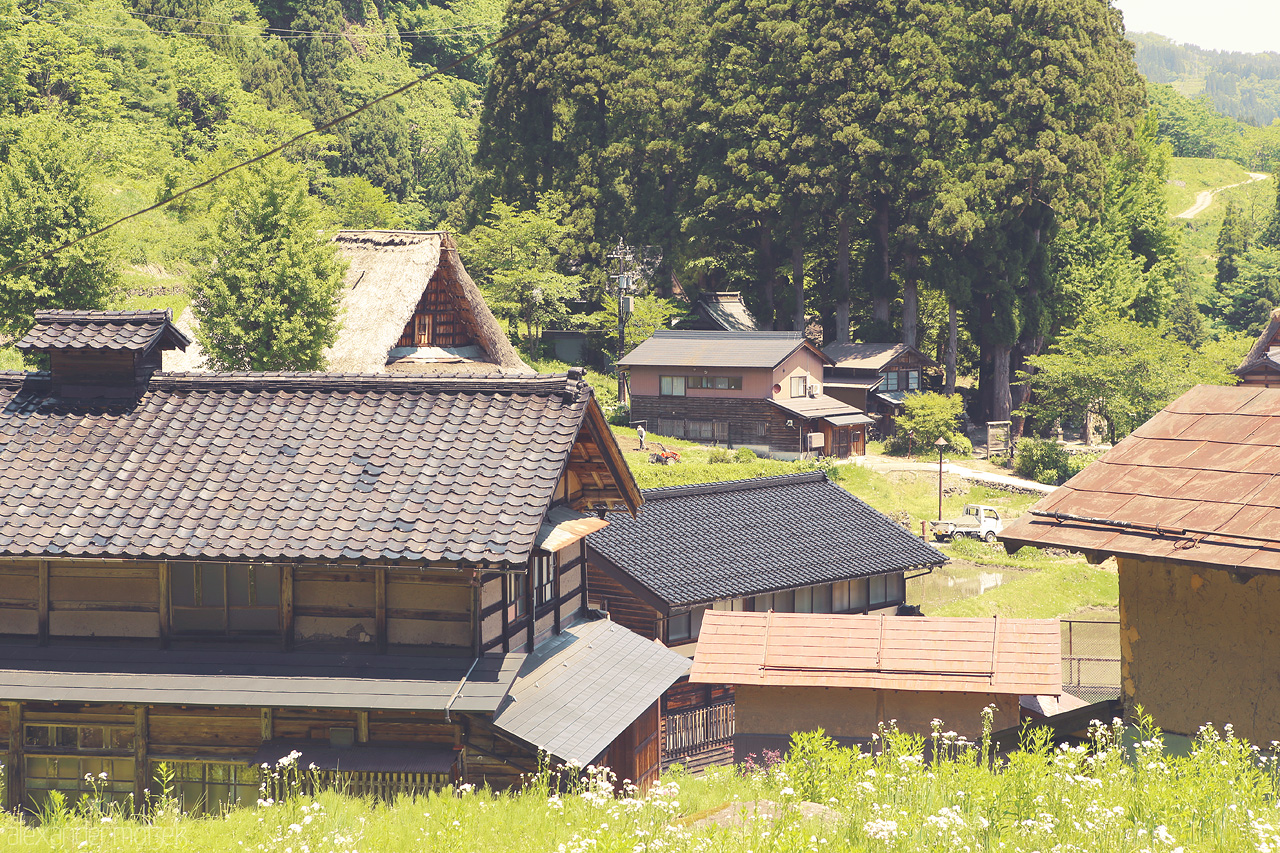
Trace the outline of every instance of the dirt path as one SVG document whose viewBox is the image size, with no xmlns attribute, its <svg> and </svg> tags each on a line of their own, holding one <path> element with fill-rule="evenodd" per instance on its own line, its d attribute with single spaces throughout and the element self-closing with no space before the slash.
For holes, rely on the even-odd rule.
<svg viewBox="0 0 1280 853">
<path fill-rule="evenodd" d="M 1186 219 L 1191 219 L 1207 209 L 1212 202 L 1214 195 L 1228 189 L 1267 179 L 1271 175 L 1264 173 L 1257 173 L 1249 172 L 1250 180 L 1199 192 L 1194 204 L 1186 210 L 1178 214 L 1173 218 Z"/>
<path fill-rule="evenodd" d="M 1056 487 L 1010 475 L 985 472 L 952 462 L 945 462 L 943 468 L 943 473 L 953 475 L 970 482 L 975 482 L 998 488 L 1032 494 L 1050 494 Z M 892 457 L 870 454 L 858 458 L 857 463 L 882 473 L 893 471 L 926 471 L 937 472 L 938 468 L 937 462 L 921 462 Z"/>
</svg>

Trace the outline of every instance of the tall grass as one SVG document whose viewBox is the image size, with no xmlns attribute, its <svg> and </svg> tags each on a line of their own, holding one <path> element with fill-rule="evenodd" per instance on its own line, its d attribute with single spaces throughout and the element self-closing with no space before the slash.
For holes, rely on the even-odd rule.
<svg viewBox="0 0 1280 853">
<path fill-rule="evenodd" d="M 542 773 L 521 792 L 499 794 L 467 786 L 387 803 L 329 793 L 301 794 L 203 819 L 162 807 L 146 817 L 79 812 L 38 827 L 0 816 L 0 846 L 13 850 L 176 851 L 261 850 L 294 853 L 461 851 L 475 853 L 679 853 L 683 851 L 749 851 L 753 853 L 825 853 L 829 851 L 1152 851 L 1280 851 L 1280 813 L 1275 760 L 1225 730 L 1203 729 L 1185 756 L 1166 753 L 1161 735 L 1149 723 L 1126 733 L 1118 723 L 1094 725 L 1086 745 L 1053 747 L 1044 735 L 1030 734 L 1022 749 L 999 761 L 988 758 L 996 743 L 965 743 L 936 723 L 931 736 L 908 736 L 888 727 L 869 750 L 842 749 L 820 733 L 796 735 L 788 758 L 765 768 L 717 768 L 698 778 L 674 771 L 645 795 L 598 768 L 561 777 Z M 738 820 L 710 820 L 728 805 L 739 811 Z"/>
</svg>

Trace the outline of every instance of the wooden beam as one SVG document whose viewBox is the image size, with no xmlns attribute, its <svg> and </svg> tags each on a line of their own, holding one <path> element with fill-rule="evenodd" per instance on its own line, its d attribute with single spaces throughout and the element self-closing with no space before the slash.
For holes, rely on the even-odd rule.
<svg viewBox="0 0 1280 853">
<path fill-rule="evenodd" d="M 147 706 L 140 705 L 135 708 L 134 723 L 135 732 L 134 743 L 135 778 L 134 783 L 134 805 L 137 810 L 142 811 L 145 807 L 150 780 L 149 763 Z"/>
<path fill-rule="evenodd" d="M 171 630 L 171 599 L 170 595 L 171 583 L 171 570 L 168 560 L 160 563 L 158 574 L 159 616 L 159 644 L 162 649 L 168 647 Z"/>
<path fill-rule="evenodd" d="M 261 711 L 261 738 L 263 742 L 272 740 L 274 736 L 274 726 L 273 709 L 264 707 Z"/>
<path fill-rule="evenodd" d="M 376 650 L 380 653 L 385 653 L 388 645 L 387 612 L 387 576 L 385 567 L 376 567 L 374 571 L 375 587 L 375 636 Z"/>
<path fill-rule="evenodd" d="M 356 712 L 356 734 L 357 742 L 366 744 L 369 740 L 369 712 L 366 710 L 360 710 Z"/>
<path fill-rule="evenodd" d="M 5 808 L 10 811 L 14 811 L 21 805 L 23 788 L 22 775 L 24 734 L 23 729 L 23 708 L 20 702 L 7 702 L 10 724 L 10 731 L 6 762 Z"/>
<path fill-rule="evenodd" d="M 292 564 L 287 564 L 281 567 L 281 620 L 282 646 L 286 651 L 291 649 L 293 644 L 295 627 L 294 622 L 294 568 Z"/>
<path fill-rule="evenodd" d="M 49 644 L 49 613 L 50 583 L 50 568 L 47 560 L 39 560 L 38 565 L 38 588 L 36 605 L 37 609 L 37 622 L 38 644 L 43 647 Z"/>
</svg>

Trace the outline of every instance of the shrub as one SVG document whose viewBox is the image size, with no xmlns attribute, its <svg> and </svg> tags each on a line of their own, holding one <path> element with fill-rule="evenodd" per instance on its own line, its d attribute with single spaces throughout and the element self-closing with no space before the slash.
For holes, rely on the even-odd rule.
<svg viewBox="0 0 1280 853">
<path fill-rule="evenodd" d="M 713 464 L 727 464 L 735 461 L 734 455 L 727 450 L 722 448 L 712 448 L 708 454 L 708 463 Z"/>
<path fill-rule="evenodd" d="M 904 453 L 909 451 L 919 453 L 935 451 L 933 446 L 939 437 L 945 438 L 950 445 L 948 453 L 972 453 L 972 443 L 958 430 L 959 419 L 963 410 L 963 398 L 959 395 L 949 396 L 932 392 L 908 393 L 904 399 L 905 414 L 897 420 L 895 433 L 886 442 L 886 449 L 892 453 Z"/>
<path fill-rule="evenodd" d="M 1020 439 L 1015 446 L 1013 465 L 1015 473 L 1023 477 L 1052 485 L 1059 485 L 1079 473 L 1102 454 L 1095 453 L 1070 454 L 1055 441 L 1027 437 Z"/>
<path fill-rule="evenodd" d="M 739 463 L 754 463 L 758 458 L 754 451 L 747 447 L 739 447 L 734 454 L 734 460 Z"/>
</svg>

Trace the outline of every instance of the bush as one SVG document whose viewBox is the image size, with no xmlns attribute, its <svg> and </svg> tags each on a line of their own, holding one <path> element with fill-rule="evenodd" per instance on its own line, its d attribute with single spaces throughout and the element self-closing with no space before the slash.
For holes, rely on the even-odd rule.
<svg viewBox="0 0 1280 853">
<path fill-rule="evenodd" d="M 712 448 L 708 454 L 708 463 L 713 464 L 727 464 L 736 461 L 734 455 L 727 450 L 722 448 Z"/>
<path fill-rule="evenodd" d="M 757 454 L 749 448 L 745 447 L 739 447 L 734 454 L 734 461 L 740 463 L 752 463 L 758 460 Z"/>
<path fill-rule="evenodd" d="M 1070 454 L 1055 441 L 1027 437 L 1021 439 L 1016 443 L 1013 461 L 1014 472 L 1020 476 L 1051 485 L 1060 485 L 1080 472 L 1099 457 L 1100 453 Z"/>
<path fill-rule="evenodd" d="M 934 445 L 938 438 L 945 438 L 949 444 L 946 452 L 968 454 L 972 452 L 971 442 L 959 430 L 959 419 L 963 411 L 963 398 L 959 395 L 946 395 L 930 392 L 907 394 L 904 400 L 905 414 L 897 420 L 895 433 L 884 443 L 889 453 L 922 453 L 935 451 Z"/>
</svg>

